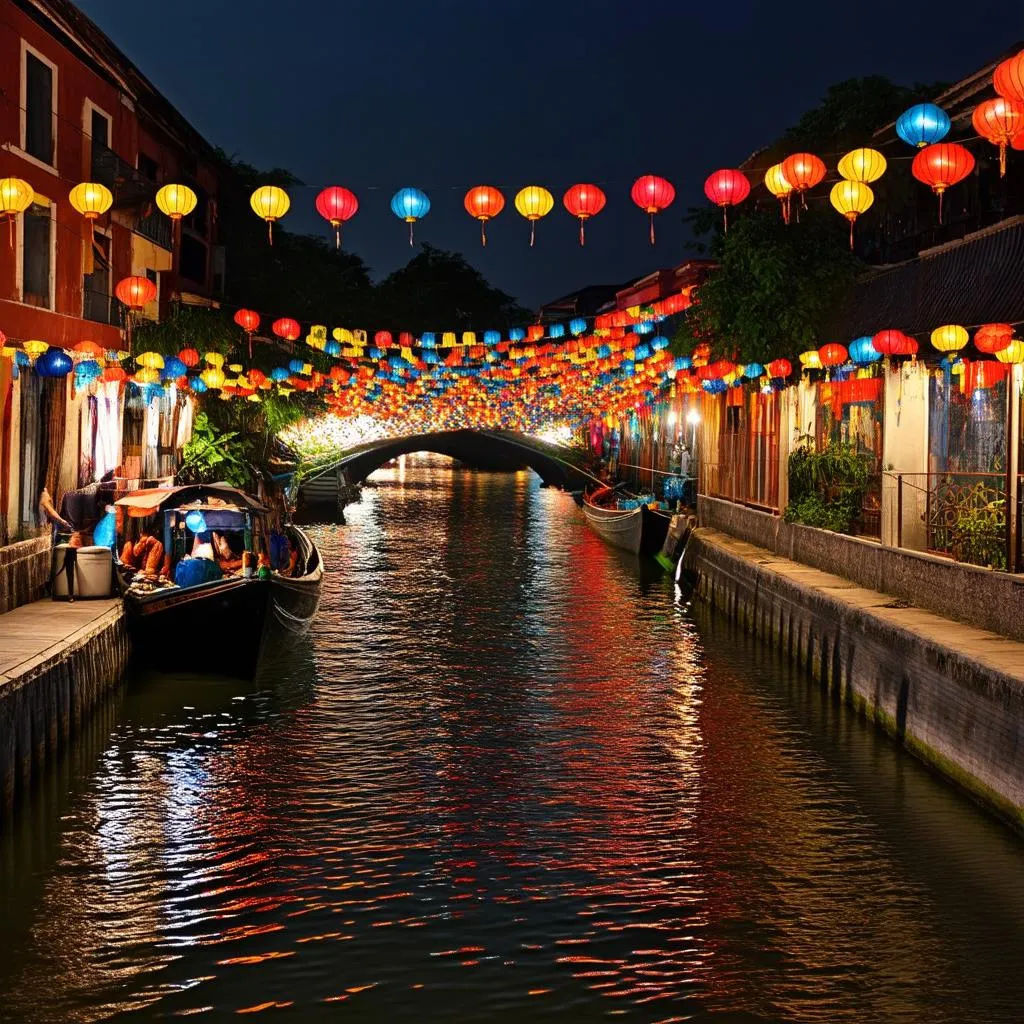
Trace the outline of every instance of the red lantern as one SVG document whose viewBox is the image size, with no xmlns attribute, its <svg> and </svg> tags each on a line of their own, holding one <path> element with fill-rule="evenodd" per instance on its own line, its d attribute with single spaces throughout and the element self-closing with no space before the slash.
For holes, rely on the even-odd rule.
<svg viewBox="0 0 1024 1024">
<path fill-rule="evenodd" d="M 102 379 L 106 382 L 116 382 L 121 383 L 128 379 L 128 373 L 118 364 L 109 365 L 103 370 Z"/>
<path fill-rule="evenodd" d="M 767 370 L 770 377 L 775 378 L 788 378 L 792 372 L 792 365 L 787 359 L 777 359 L 767 363 Z"/>
<path fill-rule="evenodd" d="M 196 348 L 189 347 L 183 349 L 178 353 L 178 357 L 185 366 L 189 368 L 195 367 L 199 362 L 200 354 Z"/>
<path fill-rule="evenodd" d="M 301 333 L 301 328 L 298 322 L 290 318 L 280 318 L 273 323 L 272 330 L 275 335 L 290 343 L 298 339 Z"/>
<path fill-rule="evenodd" d="M 260 388 L 267 379 L 266 374 L 257 368 L 251 368 L 247 375 L 250 382 L 254 388 Z"/>
<path fill-rule="evenodd" d="M 729 169 L 721 169 L 711 174 L 706 180 L 704 187 L 705 194 L 711 202 L 722 208 L 723 212 L 723 229 L 727 231 L 727 209 L 730 205 L 734 206 L 746 199 L 750 192 L 750 182 L 743 173 L 737 170 Z"/>
<path fill-rule="evenodd" d="M 579 238 L 581 246 L 585 244 L 585 233 L 584 229 L 585 221 L 600 212 L 606 204 L 606 195 L 599 187 L 593 184 L 576 184 L 567 190 L 563 198 L 564 205 L 568 212 L 579 219 Z"/>
<path fill-rule="evenodd" d="M 646 175 L 637 179 L 631 190 L 631 198 L 635 204 L 648 213 L 650 220 L 650 241 L 653 246 L 655 242 L 654 216 L 671 205 L 675 198 L 675 190 L 672 184 L 665 179 L 654 175 Z"/>
<path fill-rule="evenodd" d="M 257 312 L 246 309 L 240 309 L 233 315 L 234 322 L 246 332 L 251 333 L 255 331 L 259 326 L 260 322 L 260 316 Z"/>
<path fill-rule="evenodd" d="M 946 189 L 967 177 L 973 169 L 975 161 L 971 153 L 962 145 L 955 143 L 937 143 L 920 149 L 912 162 L 912 172 L 915 178 L 927 185 L 939 196 L 939 222 L 942 223 L 942 198 Z"/>
<path fill-rule="evenodd" d="M 819 359 L 822 365 L 826 367 L 837 366 L 846 362 L 848 358 L 848 351 L 843 345 L 836 343 L 830 343 L 819 348 L 818 353 Z"/>
<path fill-rule="evenodd" d="M 465 196 L 464 205 L 469 214 L 481 222 L 481 237 L 482 245 L 486 246 L 486 222 L 500 213 L 506 204 L 503 195 L 496 187 L 481 185 L 470 189 Z"/>
<path fill-rule="evenodd" d="M 972 116 L 972 123 L 978 134 L 999 148 L 1000 166 L 1000 177 L 1005 176 L 1007 146 L 1024 127 L 1024 103 L 1000 97 L 996 97 L 983 102 L 976 107 Z"/>
<path fill-rule="evenodd" d="M 985 354 L 995 354 L 1009 347 L 1013 339 L 1013 329 L 1009 324 L 1001 323 L 989 323 L 978 328 L 974 337 L 974 344 L 978 351 Z"/>
<path fill-rule="evenodd" d="M 545 328 L 541 325 L 530 325 L 527 330 L 527 339 L 530 341 L 536 341 L 542 339 L 545 334 Z"/>
<path fill-rule="evenodd" d="M 131 309 L 140 309 L 157 297 L 157 286 L 146 277 L 138 276 L 132 276 L 123 279 L 118 283 L 115 289 L 116 298 Z"/>
<path fill-rule="evenodd" d="M 335 228 L 336 240 L 336 249 L 340 247 L 340 239 L 341 225 L 354 216 L 358 209 L 358 201 L 355 195 L 348 189 L 338 186 L 329 186 L 321 191 L 318 195 L 315 202 L 317 212 Z"/>
<path fill-rule="evenodd" d="M 996 92 L 1003 98 L 1024 104 L 1024 51 L 1020 51 L 1016 56 L 1009 58 L 998 65 L 993 74 L 993 82 Z"/>
<path fill-rule="evenodd" d="M 790 155 L 781 163 L 781 172 L 784 178 L 801 197 L 801 205 L 806 209 L 806 202 L 805 193 L 823 180 L 826 170 L 824 162 L 814 154 L 803 152 Z"/>
<path fill-rule="evenodd" d="M 374 336 L 374 345 L 379 348 L 387 348 L 391 346 L 393 341 L 391 333 L 387 331 L 377 331 Z"/>
<path fill-rule="evenodd" d="M 916 341 L 899 330 L 889 329 L 876 333 L 872 339 L 872 344 L 876 351 L 885 356 L 898 356 L 913 355 L 917 353 L 918 346 Z"/>
</svg>

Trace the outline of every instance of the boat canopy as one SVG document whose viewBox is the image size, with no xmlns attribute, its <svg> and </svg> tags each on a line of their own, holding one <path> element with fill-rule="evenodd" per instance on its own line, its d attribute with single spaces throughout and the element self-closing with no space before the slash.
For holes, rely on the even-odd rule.
<svg viewBox="0 0 1024 1024">
<path fill-rule="evenodd" d="M 264 514 L 269 510 L 244 492 L 225 483 L 186 485 L 177 487 L 144 489 L 133 492 L 116 501 L 115 505 L 123 507 L 131 517 L 146 517 L 161 511 L 180 509 L 215 509 L 227 511 L 249 511 Z"/>
</svg>

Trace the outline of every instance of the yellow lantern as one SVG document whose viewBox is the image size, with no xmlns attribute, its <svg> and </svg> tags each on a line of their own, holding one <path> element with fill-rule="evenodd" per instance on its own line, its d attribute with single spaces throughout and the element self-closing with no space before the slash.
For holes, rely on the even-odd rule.
<svg viewBox="0 0 1024 1024">
<path fill-rule="evenodd" d="M 997 360 L 1005 364 L 1019 364 L 1024 363 L 1024 342 L 1018 339 L 1013 339 L 1008 347 L 996 353 Z"/>
<path fill-rule="evenodd" d="M 103 184 L 91 182 L 85 182 L 77 185 L 70 191 L 69 196 L 70 203 L 74 209 L 88 220 L 93 221 L 108 211 L 112 205 L 113 201 L 112 193 Z"/>
<path fill-rule="evenodd" d="M 959 325 L 945 325 L 932 330 L 930 338 L 933 347 L 942 352 L 954 352 L 963 349 L 969 341 L 969 335 L 966 329 Z"/>
<path fill-rule="evenodd" d="M 225 358 L 222 353 L 214 352 L 208 352 L 204 354 L 205 362 L 214 367 L 220 369 L 225 364 Z"/>
<path fill-rule="evenodd" d="M 462 337 L 462 346 L 472 346 L 476 345 L 476 336 L 475 332 L 469 331 L 464 331 Z"/>
<path fill-rule="evenodd" d="M 237 363 L 233 363 L 228 365 L 228 370 L 233 373 L 237 374 L 241 374 L 243 370 L 243 366 Z"/>
<path fill-rule="evenodd" d="M 158 209 L 173 221 L 178 221 L 187 216 L 194 210 L 197 204 L 197 195 L 192 189 L 185 185 L 179 184 L 166 184 L 158 190 L 155 198 Z"/>
<path fill-rule="evenodd" d="M 530 245 L 533 246 L 535 241 L 535 229 L 536 221 L 550 213 L 553 208 L 554 202 L 552 194 L 546 189 L 540 186 L 527 186 L 518 192 L 515 197 L 514 204 L 518 212 L 531 223 Z"/>
<path fill-rule="evenodd" d="M 29 357 L 34 360 L 47 350 L 50 346 L 45 341 L 31 339 L 23 342 L 22 348 Z"/>
<path fill-rule="evenodd" d="M 848 153 L 840 160 L 837 168 L 841 177 L 847 180 L 867 184 L 877 180 L 884 174 L 887 167 L 887 162 L 885 158 L 879 151 L 868 148 L 858 148 Z"/>
<path fill-rule="evenodd" d="M 148 351 L 139 354 L 136 358 L 136 362 L 141 366 L 148 369 L 158 370 L 163 369 L 165 364 L 162 355 L 153 351 Z"/>
<path fill-rule="evenodd" d="M 10 245 L 14 245 L 14 222 L 17 216 L 27 210 L 34 200 L 34 191 L 29 183 L 21 179 L 12 177 L 0 179 L 0 214 L 5 215 L 8 221 Z"/>
<path fill-rule="evenodd" d="M 456 333 L 448 331 L 450 332 L 443 332 L 442 339 L 442 347 L 449 348 L 456 346 Z"/>
<path fill-rule="evenodd" d="M 286 192 L 277 186 L 267 185 L 257 188 L 251 195 L 250 204 L 255 213 L 266 221 L 268 225 L 268 237 L 271 245 L 273 241 L 272 230 L 273 223 L 285 215 L 290 207 L 290 200 Z"/>
<path fill-rule="evenodd" d="M 854 224 L 859 215 L 865 212 L 872 205 L 874 198 L 873 192 L 868 185 L 858 181 L 850 180 L 843 180 L 835 184 L 830 193 L 830 200 L 834 208 L 841 214 L 848 219 L 850 226 L 850 237 L 849 242 L 852 251 L 854 243 Z"/>
<path fill-rule="evenodd" d="M 225 384 L 225 376 L 222 370 L 217 366 L 212 366 L 200 373 L 200 378 L 208 389 L 219 389 Z"/>
<path fill-rule="evenodd" d="M 766 187 L 780 202 L 784 222 L 788 225 L 790 218 L 790 199 L 793 187 L 782 172 L 782 164 L 778 163 L 770 167 L 765 174 L 764 180 Z"/>
<path fill-rule="evenodd" d="M 810 350 L 799 354 L 799 360 L 802 366 L 806 370 L 814 370 L 822 368 L 820 357 L 817 350 Z"/>
</svg>

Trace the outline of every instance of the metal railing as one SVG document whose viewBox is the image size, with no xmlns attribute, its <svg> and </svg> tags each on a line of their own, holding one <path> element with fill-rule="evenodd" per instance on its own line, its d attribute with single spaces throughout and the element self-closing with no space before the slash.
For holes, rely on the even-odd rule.
<svg viewBox="0 0 1024 1024">
<path fill-rule="evenodd" d="M 702 462 L 698 465 L 699 493 L 775 514 L 779 514 L 777 469 L 772 483 L 769 465 L 758 464 L 756 473 L 749 475 L 743 471 L 744 466 L 733 463 Z"/>
<path fill-rule="evenodd" d="M 172 247 L 172 225 L 170 220 L 159 212 L 155 211 L 146 216 L 139 219 L 134 228 L 135 232 L 169 251 Z"/>
<path fill-rule="evenodd" d="M 91 158 L 91 165 L 93 180 L 105 185 L 113 194 L 115 208 L 140 205 L 153 199 L 157 186 L 111 149 L 93 140 Z"/>
<path fill-rule="evenodd" d="M 83 318 L 92 322 L 112 325 L 117 327 L 123 326 L 120 303 L 116 302 L 112 296 L 106 292 L 86 288 L 83 292 Z"/>
</svg>

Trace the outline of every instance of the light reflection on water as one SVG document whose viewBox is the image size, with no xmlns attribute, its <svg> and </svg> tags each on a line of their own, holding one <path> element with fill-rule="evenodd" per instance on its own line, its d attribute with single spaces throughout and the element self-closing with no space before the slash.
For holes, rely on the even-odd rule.
<svg viewBox="0 0 1024 1024">
<path fill-rule="evenodd" d="M 568 496 L 541 489 L 533 476 L 472 474 L 412 462 L 378 475 L 379 486 L 348 512 L 349 525 L 315 528 L 330 570 L 320 620 L 306 649 L 275 658 L 255 685 L 203 678 L 134 680 L 0 844 L 0 1017 L 23 1021 L 95 1020 L 133 1008 L 142 1017 L 196 1014 L 213 1020 L 245 1009 L 280 1019 L 589 1020 L 615 1014 L 642 1021 L 1011 1021 L 1024 999 L 1024 857 L 1020 843 L 758 644 L 675 599 L 670 582 L 604 546 L 586 530 Z"/>
</svg>

